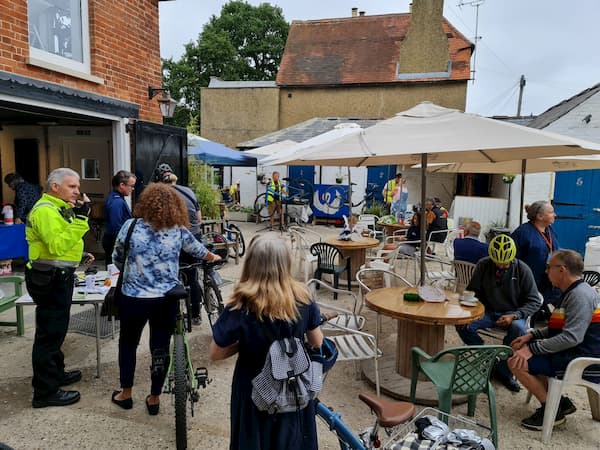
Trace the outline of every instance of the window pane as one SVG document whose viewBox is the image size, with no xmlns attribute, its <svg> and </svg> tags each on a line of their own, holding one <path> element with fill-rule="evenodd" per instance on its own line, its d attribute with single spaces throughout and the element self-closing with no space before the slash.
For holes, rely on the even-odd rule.
<svg viewBox="0 0 600 450">
<path fill-rule="evenodd" d="M 32 47 L 79 62 L 83 62 L 81 5 L 81 0 L 28 0 L 29 32 L 29 43 Z"/>
<path fill-rule="evenodd" d="M 92 159 L 82 159 L 82 179 L 100 179 L 100 165 L 98 160 Z"/>
</svg>

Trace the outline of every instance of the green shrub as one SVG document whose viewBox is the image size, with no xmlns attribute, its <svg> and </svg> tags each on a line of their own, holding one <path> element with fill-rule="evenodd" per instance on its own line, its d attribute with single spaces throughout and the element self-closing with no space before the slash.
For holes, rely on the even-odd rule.
<svg viewBox="0 0 600 450">
<path fill-rule="evenodd" d="M 189 186 L 195 193 L 198 199 L 201 208 L 202 216 L 208 218 L 220 218 L 220 213 L 219 203 L 221 202 L 221 192 L 217 189 L 213 189 L 211 181 L 212 170 L 209 165 L 193 160 L 189 160 L 188 165 L 188 180 Z"/>
</svg>

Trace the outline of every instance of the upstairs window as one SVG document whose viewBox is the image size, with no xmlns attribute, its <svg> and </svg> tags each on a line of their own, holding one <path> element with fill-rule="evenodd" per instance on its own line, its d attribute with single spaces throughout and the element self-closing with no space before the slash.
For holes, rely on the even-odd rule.
<svg viewBox="0 0 600 450">
<path fill-rule="evenodd" d="M 28 15 L 30 58 L 32 64 L 47 64 L 89 74 L 90 70 L 89 30 L 88 23 L 88 0 L 28 0 Z"/>
</svg>

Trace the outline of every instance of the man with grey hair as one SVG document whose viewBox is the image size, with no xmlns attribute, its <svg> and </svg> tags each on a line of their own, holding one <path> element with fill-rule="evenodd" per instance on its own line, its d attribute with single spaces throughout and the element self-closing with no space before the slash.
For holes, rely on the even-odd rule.
<svg viewBox="0 0 600 450">
<path fill-rule="evenodd" d="M 547 327 L 539 329 L 533 329 L 513 341 L 511 345 L 515 353 L 508 361 L 509 367 L 518 380 L 540 401 L 541 405 L 533 415 L 521 421 L 522 426 L 531 429 L 542 430 L 548 386 L 547 377 L 562 377 L 569 362 L 578 357 L 600 357 L 600 297 L 596 291 L 582 280 L 583 260 L 580 254 L 571 250 L 561 250 L 553 253 L 546 269 L 548 277 L 553 285 L 561 290 L 562 294 L 553 311 Z M 573 413 L 577 409 L 567 397 L 561 397 L 554 424 L 564 423 L 566 415 Z M 600 365 L 588 367 L 584 374 L 584 378 L 588 377 L 593 382 L 600 382 Z"/>
<path fill-rule="evenodd" d="M 464 227 L 464 239 L 455 239 L 453 243 L 454 251 L 454 259 L 460 261 L 464 261 L 476 264 L 481 259 L 488 256 L 488 245 L 480 241 L 479 237 L 481 230 L 481 225 L 475 221 L 471 221 Z"/>
<path fill-rule="evenodd" d="M 68 168 L 59 168 L 50 173 L 46 183 L 45 192 L 40 199 L 33 207 L 27 219 L 26 236 L 29 246 L 29 261 L 26 266 L 25 275 L 27 290 L 36 305 L 36 329 L 32 352 L 33 377 L 32 382 L 34 391 L 32 405 L 35 408 L 70 405 L 80 400 L 79 391 L 65 391 L 59 388 L 81 380 L 80 370 L 65 371 L 64 358 L 61 347 L 67 333 L 74 282 L 75 269 L 83 259 L 88 263 L 94 262 L 93 256 L 84 252 L 83 237 L 88 230 L 88 217 L 90 210 L 90 199 L 84 194 L 79 194 L 80 183 L 78 173 Z"/>
</svg>

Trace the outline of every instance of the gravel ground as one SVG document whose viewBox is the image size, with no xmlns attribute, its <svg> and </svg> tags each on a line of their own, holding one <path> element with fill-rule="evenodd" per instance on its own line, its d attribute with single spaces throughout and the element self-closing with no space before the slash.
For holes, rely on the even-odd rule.
<svg viewBox="0 0 600 450">
<path fill-rule="evenodd" d="M 160 415 L 152 417 L 147 414 L 144 401 L 149 389 L 149 354 L 146 334 L 142 339 L 139 349 L 133 410 L 122 411 L 110 402 L 111 392 L 118 387 L 117 340 L 106 339 L 102 341 L 102 377 L 95 379 L 96 365 L 95 342 L 92 338 L 73 333 L 68 334 L 63 347 L 68 369 L 81 368 L 84 379 L 73 387 L 81 391 L 82 401 L 70 407 L 31 409 L 31 349 L 34 332 L 33 307 L 25 310 L 26 330 L 24 337 L 17 337 L 14 328 L 0 328 L 0 344 L 2 351 L 0 362 L 0 442 L 17 449 L 175 449 L 174 413 L 170 398 L 163 396 Z M 565 448 L 600 449 L 600 424 L 592 420 L 584 389 L 573 389 L 568 392 L 579 410 L 554 431 L 551 444 L 545 447 L 540 440 L 542 434 L 520 428 L 520 419 L 532 413 L 537 404 L 534 399 L 529 406 L 525 404 L 526 393 L 512 394 L 501 386 L 496 386 L 500 446 L 504 449 L 560 449 Z M 207 359 L 207 350 L 211 337 L 209 328 L 204 324 L 195 328 L 190 337 L 194 366 L 207 366 L 212 382 L 200 395 L 194 417 L 188 417 L 190 449 L 220 449 L 228 447 L 230 385 L 235 359 L 213 363 Z M 328 377 L 321 399 L 340 413 L 351 428 L 358 431 L 372 425 L 373 417 L 356 396 L 362 391 L 374 391 L 366 382 L 357 378 L 353 363 L 338 363 Z M 339 448 L 333 434 L 323 424 L 319 424 L 319 444 L 322 449 Z M 220 271 L 224 279 L 237 280 L 242 266 L 231 263 Z M 488 423 L 486 398 L 480 397 L 475 417 L 483 423 Z M 259 227 L 253 224 L 239 223 L 248 242 Z M 316 225 L 313 229 L 325 236 L 336 235 L 340 230 Z M 459 340 L 453 329 L 448 328 L 446 338 L 447 345 L 459 345 Z M 391 336 L 383 341 L 394 343 L 394 323 L 388 319 L 383 326 Z M 453 408 L 453 414 L 466 414 L 466 405 Z M 14 311 L 0 313 L 0 321 L 12 318 Z M 223 289 L 225 299 L 233 288 L 231 284 Z M 80 312 L 80 306 L 73 306 L 72 313 Z M 368 322 L 373 323 L 372 315 L 367 313 Z M 281 234 L 272 232 L 274 239 Z"/>
</svg>

